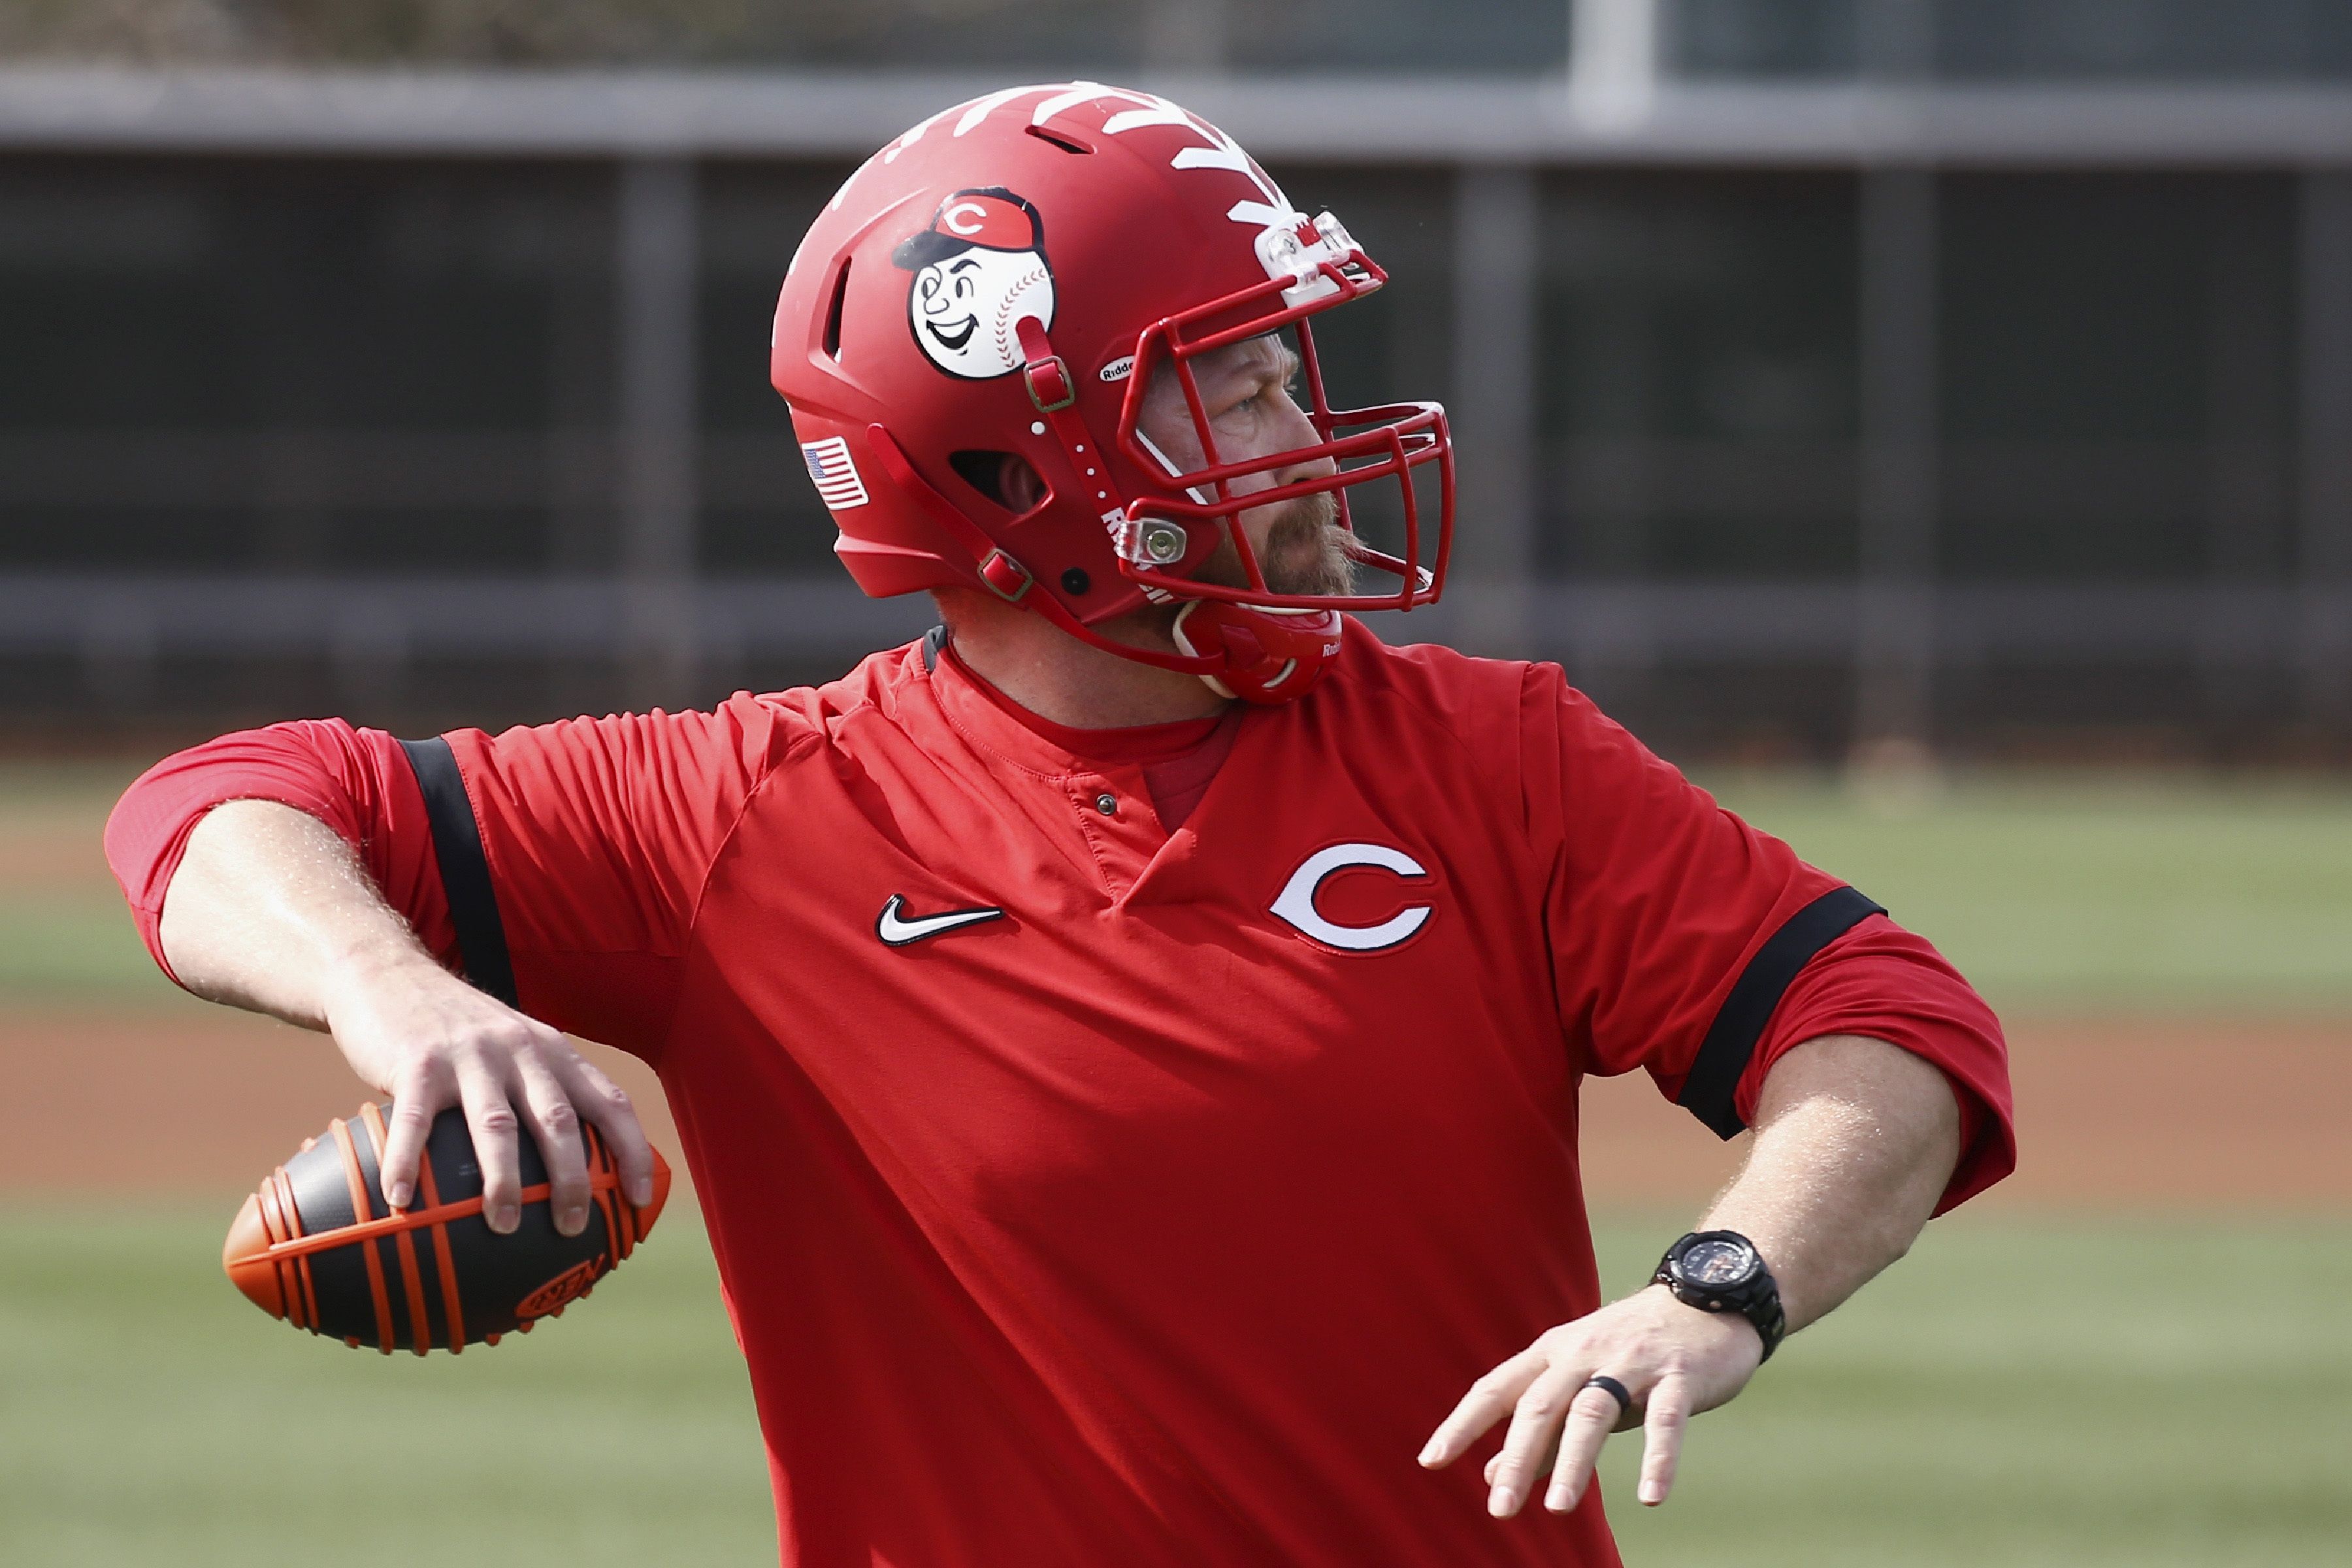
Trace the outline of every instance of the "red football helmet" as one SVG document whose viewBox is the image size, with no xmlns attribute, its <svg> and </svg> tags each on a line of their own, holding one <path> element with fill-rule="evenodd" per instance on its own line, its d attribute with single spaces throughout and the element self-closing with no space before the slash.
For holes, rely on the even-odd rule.
<svg viewBox="0 0 2352 1568">
<path fill-rule="evenodd" d="M 810 474 L 840 531 L 835 549 L 865 592 L 877 597 L 950 585 L 982 587 L 1117 655 L 1199 675 L 1224 694 L 1274 703 L 1304 694 L 1339 649 L 1341 607 L 1407 609 L 1436 601 L 1443 587 L 1454 520 L 1453 458 L 1444 409 L 1431 402 L 1335 411 L 1328 402 L 1307 317 L 1378 289 L 1386 277 L 1329 214 L 1307 217 L 1224 132 L 1157 95 L 1083 82 L 1009 89 L 940 112 L 900 136 L 854 174 L 807 232 L 785 279 L 772 335 L 772 383 L 788 402 Z M 1192 371 L 1192 360 L 1234 342 L 1287 328 L 1294 331 L 1318 443 L 1288 451 L 1222 460 Z M 1328 491 L 1356 564 L 1395 578 L 1395 590 L 1360 595 L 1276 592 L 1236 519 L 1242 510 Z M 1160 374 L 1177 377 L 1206 467 L 1181 473 L 1139 427 L 1146 387 Z M 1371 480 L 1393 480 L 1402 492 L 1402 555 L 1380 552 L 1355 535 L 1346 490 Z M 1093 628 L 1145 603 L 1180 603 L 1173 653 L 1131 647 Z M 1045 499 L 1016 516 L 973 474 L 997 452 L 1018 454 L 1045 483 Z M 1247 585 L 1200 581 L 1195 574 L 1230 540 Z M 1436 529 L 1426 529 L 1412 470 L 1435 464 Z M 1234 480 L 1286 473 L 1295 477 L 1237 496 Z"/>
</svg>

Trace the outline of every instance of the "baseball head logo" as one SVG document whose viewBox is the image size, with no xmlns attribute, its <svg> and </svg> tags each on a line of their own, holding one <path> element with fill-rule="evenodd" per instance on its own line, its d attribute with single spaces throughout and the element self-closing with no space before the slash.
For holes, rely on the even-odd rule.
<svg viewBox="0 0 2352 1568">
<path fill-rule="evenodd" d="M 902 241 L 892 253 L 895 265 L 912 271 L 908 313 L 915 340 L 930 361 L 952 376 L 986 380 L 1012 373 L 1024 362 L 1014 330 L 1018 320 L 1033 316 L 1050 330 L 1055 304 L 1053 279 L 1043 248 L 1042 224 L 1030 202 L 1002 187 L 959 190 L 940 205 L 928 228 Z"/>
</svg>

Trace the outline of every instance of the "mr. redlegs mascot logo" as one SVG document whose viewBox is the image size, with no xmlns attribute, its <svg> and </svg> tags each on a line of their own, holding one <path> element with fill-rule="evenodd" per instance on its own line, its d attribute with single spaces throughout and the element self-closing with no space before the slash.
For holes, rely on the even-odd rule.
<svg viewBox="0 0 2352 1568">
<path fill-rule="evenodd" d="M 1014 330 L 1023 317 L 1034 317 L 1050 331 L 1055 300 L 1051 272 L 1044 252 L 1041 220 L 1030 202 L 1001 187 L 959 190 L 940 205 L 929 228 L 898 244 L 892 261 L 914 273 L 908 298 L 909 321 L 916 342 L 929 359 L 946 373 L 963 379 L 989 379 L 1010 374 L 1025 363 Z"/>
</svg>

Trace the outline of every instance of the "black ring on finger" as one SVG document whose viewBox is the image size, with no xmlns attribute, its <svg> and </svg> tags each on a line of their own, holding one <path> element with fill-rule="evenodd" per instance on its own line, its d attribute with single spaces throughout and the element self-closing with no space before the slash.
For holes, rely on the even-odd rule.
<svg viewBox="0 0 2352 1568">
<path fill-rule="evenodd" d="M 1583 1388 L 1600 1388 L 1613 1397 L 1619 1405 L 1618 1415 L 1622 1416 L 1632 1405 L 1630 1392 L 1621 1381 L 1603 1373 L 1595 1373 L 1586 1380 Z"/>
</svg>

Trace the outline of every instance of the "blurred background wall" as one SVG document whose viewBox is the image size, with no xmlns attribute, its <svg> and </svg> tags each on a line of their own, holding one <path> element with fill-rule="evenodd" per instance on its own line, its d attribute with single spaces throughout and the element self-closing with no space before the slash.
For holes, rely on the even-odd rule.
<svg viewBox="0 0 2352 1568">
<path fill-rule="evenodd" d="M 1382 632 L 1553 658 L 1655 743 L 1696 756 L 2331 760 L 2352 758 L 2352 7 L 2308 0 L 1505 0 L 1446 8 L 1396 0 L 8 0 L 0 14 L 0 733 L 16 750 L 160 742 L 297 712 L 337 711 L 407 731 L 715 697 L 826 675 L 925 625 L 924 604 L 864 602 L 843 574 L 764 365 L 773 295 L 804 223 L 861 157 L 917 118 L 1007 80 L 1077 73 L 1160 87 L 1238 134 L 1307 209 L 1329 205 L 1397 278 L 1391 290 L 1322 328 L 1339 397 L 1441 396 L 1464 451 L 1462 548 L 1448 603 Z"/>
</svg>

